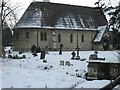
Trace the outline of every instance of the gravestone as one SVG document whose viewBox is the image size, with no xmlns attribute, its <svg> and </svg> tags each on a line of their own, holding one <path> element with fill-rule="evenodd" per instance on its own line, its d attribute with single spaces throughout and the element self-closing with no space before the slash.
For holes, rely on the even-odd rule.
<svg viewBox="0 0 120 90">
<path fill-rule="evenodd" d="M 68 61 L 66 61 L 66 65 L 70 66 L 70 62 Z"/>
<path fill-rule="evenodd" d="M 60 46 L 59 55 L 62 55 L 62 50 L 63 44 L 61 42 Z"/>
<path fill-rule="evenodd" d="M 64 61 L 60 61 L 60 65 L 63 66 L 64 66 Z"/>
<path fill-rule="evenodd" d="M 42 50 L 41 53 L 40 59 L 45 59 L 45 50 Z"/>
<path fill-rule="evenodd" d="M 47 63 L 47 60 L 43 60 L 43 63 Z"/>
<path fill-rule="evenodd" d="M 71 59 L 74 60 L 76 55 L 76 53 L 74 51 L 71 53 L 72 57 Z"/>
</svg>

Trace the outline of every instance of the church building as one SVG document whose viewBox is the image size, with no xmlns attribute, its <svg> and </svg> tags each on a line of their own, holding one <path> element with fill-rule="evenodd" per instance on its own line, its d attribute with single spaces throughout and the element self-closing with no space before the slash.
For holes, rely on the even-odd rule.
<svg viewBox="0 0 120 90">
<path fill-rule="evenodd" d="M 18 22 L 14 28 L 14 50 L 21 50 L 28 51 L 30 50 L 32 45 L 34 45 L 38 46 L 42 49 L 46 48 L 46 46 L 47 46 L 49 50 L 59 50 L 60 46 L 60 44 L 63 44 L 63 50 L 75 50 L 78 45 L 80 49 L 81 50 L 85 50 L 102 49 L 102 40 L 104 36 L 107 29 L 107 25 L 108 23 L 105 16 L 101 11 L 94 7 L 79 6 L 75 5 L 61 4 L 58 3 L 44 2 L 35 1 L 31 3 Z"/>
</svg>

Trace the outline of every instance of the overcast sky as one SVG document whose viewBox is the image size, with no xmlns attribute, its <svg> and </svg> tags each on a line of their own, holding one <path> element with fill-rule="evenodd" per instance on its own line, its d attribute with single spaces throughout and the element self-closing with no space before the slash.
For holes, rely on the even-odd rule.
<svg viewBox="0 0 120 90">
<path fill-rule="evenodd" d="M 49 0 L 50 2 L 59 3 L 69 4 L 73 5 L 77 5 L 88 6 L 95 7 L 94 3 L 99 0 Z M 23 8 L 20 14 L 20 18 L 21 16 L 25 11 L 28 7 L 32 1 L 41 1 L 41 2 L 44 0 L 11 0 L 15 3 L 18 3 L 16 2 L 20 3 L 22 8 Z M 112 4 L 116 4 L 119 0 L 111 0 Z M 105 0 L 105 2 L 106 2 L 110 0 Z"/>
</svg>

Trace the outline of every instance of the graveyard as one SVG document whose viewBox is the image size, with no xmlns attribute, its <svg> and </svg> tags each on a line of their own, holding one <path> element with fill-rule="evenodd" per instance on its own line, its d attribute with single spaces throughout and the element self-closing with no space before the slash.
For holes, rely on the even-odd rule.
<svg viewBox="0 0 120 90">
<path fill-rule="evenodd" d="M 119 61 L 117 55 L 118 57 L 118 55 L 117 51 L 97 51 L 98 58 L 105 58 L 105 60 L 90 60 L 90 55 L 95 54 L 95 51 L 81 51 L 79 52 L 80 58 L 80 60 L 72 59 L 76 56 L 73 57 L 72 51 L 48 51 L 45 55 L 45 57 L 44 58 L 41 54 L 43 53 L 37 53 L 34 55 L 33 53 L 29 52 L 25 52 L 11 51 L 11 53 L 6 49 L 7 54 L 6 52 L 5 58 L 0 58 L 2 62 L 2 66 L 0 66 L 0 69 L 2 69 L 2 73 L 0 73 L 1 76 L 0 79 L 2 82 L 1 88 L 101 88 L 110 83 L 110 80 L 105 79 L 97 80 L 92 80 L 90 81 L 86 79 L 86 74 L 88 71 L 88 63 L 91 61 L 95 62 L 97 61 L 107 63 L 118 63 Z M 116 88 L 120 88 L 118 85 Z M 75 53 L 77 52 L 75 51 L 74 51 Z"/>
</svg>

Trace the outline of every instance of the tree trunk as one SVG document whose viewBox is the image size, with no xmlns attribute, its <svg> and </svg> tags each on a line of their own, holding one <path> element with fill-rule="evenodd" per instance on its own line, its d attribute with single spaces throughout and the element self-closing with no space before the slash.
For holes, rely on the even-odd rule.
<svg viewBox="0 0 120 90">
<path fill-rule="evenodd" d="M 2 2 L 1 7 L 2 5 L 1 9 L 0 20 L 0 57 L 2 54 L 2 34 L 3 24 L 2 20 L 3 8 L 3 1 L 2 0 L 1 4 Z"/>
</svg>

